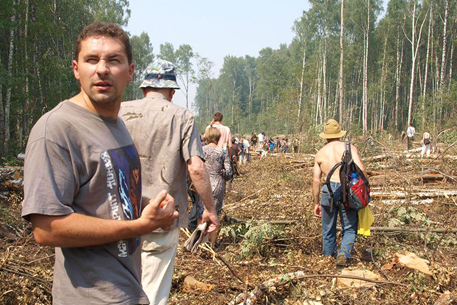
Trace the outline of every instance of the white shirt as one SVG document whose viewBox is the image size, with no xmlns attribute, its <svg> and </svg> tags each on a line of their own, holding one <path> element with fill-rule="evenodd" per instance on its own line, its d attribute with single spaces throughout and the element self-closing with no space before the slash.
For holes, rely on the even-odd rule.
<svg viewBox="0 0 457 305">
<path fill-rule="evenodd" d="M 261 132 L 258 136 L 259 143 L 260 142 L 264 142 L 264 136 Z"/>
<path fill-rule="evenodd" d="M 249 149 L 250 145 L 248 140 L 247 139 L 243 139 L 243 143 L 245 148 L 245 152 L 248 153 L 249 151 Z"/>
<path fill-rule="evenodd" d="M 407 136 L 409 137 L 413 137 L 415 133 L 415 128 L 411 126 L 410 125 L 407 129 Z"/>
</svg>

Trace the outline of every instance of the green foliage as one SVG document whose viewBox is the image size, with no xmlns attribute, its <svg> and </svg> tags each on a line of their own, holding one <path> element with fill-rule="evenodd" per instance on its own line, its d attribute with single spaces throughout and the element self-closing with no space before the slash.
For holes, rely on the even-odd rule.
<svg viewBox="0 0 457 305">
<path fill-rule="evenodd" d="M 267 251 L 270 246 L 269 244 L 264 244 L 264 240 L 273 241 L 279 238 L 283 237 L 283 231 L 280 227 L 268 224 L 263 224 L 258 226 L 254 226 L 249 229 L 244 236 L 244 240 L 240 243 L 241 255 L 243 257 L 247 257 L 257 255 L 265 255 Z"/>
<path fill-rule="evenodd" d="M 121 26 L 127 25 L 130 15 L 129 0 L 82 0 L 72 1 L 68 0 L 56 1 L 1 1 L 0 25 L 0 153 L 3 157 L 3 163 L 14 160 L 17 153 L 24 151 L 26 141 L 30 130 L 39 117 L 63 100 L 76 95 L 79 91 L 79 85 L 75 79 L 70 64 L 74 58 L 77 36 L 83 27 L 94 21 L 113 22 Z M 140 35 L 132 37 L 131 41 L 136 69 L 134 80 L 125 93 L 125 98 L 139 98 L 142 94 L 138 88 L 139 76 L 148 62 L 152 60 L 152 48 L 149 37 L 145 32 Z"/>
<path fill-rule="evenodd" d="M 425 275 L 422 273 L 417 271 L 410 274 L 407 279 L 410 283 L 411 282 L 413 290 L 418 293 L 423 292 L 425 285 Z"/>
<path fill-rule="evenodd" d="M 237 243 L 239 239 L 243 239 L 240 244 L 240 256 L 243 258 L 249 257 L 257 255 L 265 256 L 273 243 L 278 239 L 283 237 L 284 234 L 281 226 L 273 225 L 266 223 L 257 225 L 251 221 L 247 221 L 246 223 L 239 223 L 225 226 L 221 229 L 220 234 L 221 237 L 228 237 L 232 239 L 233 243 Z"/>
<path fill-rule="evenodd" d="M 248 221 L 245 223 L 238 223 L 225 226 L 221 229 L 219 233 L 221 237 L 228 237 L 232 239 L 235 244 L 239 238 L 244 238 L 244 236 L 249 230 L 253 224 L 252 221 Z"/>
<path fill-rule="evenodd" d="M 411 206 L 407 207 L 403 206 L 392 210 L 391 209 L 390 213 L 392 217 L 389 221 L 389 226 L 394 226 L 409 225 L 411 224 L 423 226 L 425 227 L 430 226 L 430 220 L 428 216 L 424 213 L 418 211 L 418 210 Z"/>
</svg>

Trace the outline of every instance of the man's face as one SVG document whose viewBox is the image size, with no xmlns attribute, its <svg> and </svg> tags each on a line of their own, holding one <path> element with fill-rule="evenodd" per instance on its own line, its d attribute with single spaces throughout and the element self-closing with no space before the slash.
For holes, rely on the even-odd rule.
<svg viewBox="0 0 457 305">
<path fill-rule="evenodd" d="M 123 92 L 128 82 L 132 80 L 134 69 L 134 65 L 128 63 L 128 59 L 124 46 L 121 41 L 108 37 L 99 36 L 101 37 L 89 37 L 81 42 L 81 49 L 77 60 L 72 62 L 75 78 L 80 81 L 81 89 L 84 96 L 90 99 L 94 106 L 111 106 L 117 102 L 121 102 Z"/>
</svg>

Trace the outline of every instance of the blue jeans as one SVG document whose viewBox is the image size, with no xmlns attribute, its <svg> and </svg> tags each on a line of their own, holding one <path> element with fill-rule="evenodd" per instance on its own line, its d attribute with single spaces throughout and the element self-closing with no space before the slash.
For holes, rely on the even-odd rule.
<svg viewBox="0 0 457 305">
<path fill-rule="evenodd" d="M 323 244 L 323 256 L 334 256 L 337 254 L 344 254 L 348 260 L 351 256 L 356 237 L 357 230 L 358 212 L 354 210 L 345 209 L 340 203 L 332 205 L 332 201 L 326 185 L 323 185 L 321 192 L 321 205 Z M 338 213 L 340 218 L 342 230 L 342 238 L 340 250 L 337 252 L 336 229 Z M 330 185 L 334 193 L 335 202 L 340 201 L 341 191 L 341 184 L 337 182 L 331 182 Z"/>
</svg>

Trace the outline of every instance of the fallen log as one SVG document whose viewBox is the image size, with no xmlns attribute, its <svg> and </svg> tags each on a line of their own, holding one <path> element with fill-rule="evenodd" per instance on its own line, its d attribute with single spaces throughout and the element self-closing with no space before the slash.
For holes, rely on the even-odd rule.
<svg viewBox="0 0 457 305">
<path fill-rule="evenodd" d="M 369 177 L 373 177 L 377 176 L 382 175 L 382 172 L 372 170 L 368 169 L 367 168 L 366 172 Z"/>
<path fill-rule="evenodd" d="M 397 232 L 416 233 L 420 233 L 424 232 L 429 233 L 457 233 L 457 228 L 412 228 L 392 227 L 371 227 L 370 229 L 371 231 L 388 232 Z"/>
<path fill-rule="evenodd" d="M 379 155 L 370 157 L 363 158 L 363 161 L 366 162 L 377 162 L 387 160 L 392 158 L 392 155 L 386 154 L 381 154 L 383 155 Z"/>
<path fill-rule="evenodd" d="M 426 198 L 428 199 L 418 200 L 413 200 L 397 199 L 387 200 L 383 200 L 382 203 L 386 205 L 405 204 L 405 203 L 415 205 L 426 204 L 430 204 L 434 202 L 434 199 L 432 198 Z"/>
<path fill-rule="evenodd" d="M 424 192 L 420 192 L 414 193 L 415 192 L 394 191 L 389 193 L 381 192 L 377 192 L 375 191 L 370 193 L 370 197 L 372 198 L 376 198 L 383 199 L 383 198 L 390 199 L 404 199 L 408 197 L 412 199 L 421 198 L 423 199 L 428 198 L 444 197 L 453 196 L 457 196 L 457 190 L 450 190 L 448 191 L 429 192 L 429 191 Z"/>
<path fill-rule="evenodd" d="M 415 228 L 393 227 L 372 227 L 371 226 L 370 231 L 384 232 L 388 232 L 409 233 L 441 233 L 445 234 L 450 233 L 457 233 L 457 229 L 455 228 Z M 337 226 L 337 231 L 341 231 L 341 226 Z"/>
<path fill-rule="evenodd" d="M 398 283 L 390 281 L 375 280 L 373 279 L 360 277 L 358 276 L 330 274 L 315 274 L 307 275 L 302 271 L 293 272 L 281 275 L 273 279 L 268 280 L 257 286 L 253 290 L 249 292 L 241 293 L 233 300 L 228 305 L 241 305 L 254 304 L 262 298 L 265 291 L 272 287 L 279 287 L 287 284 L 293 281 L 297 281 L 306 279 L 317 278 L 346 278 L 363 281 L 369 282 L 381 285 L 387 284 L 401 286 L 406 287 L 410 287 L 406 284 Z"/>
</svg>

